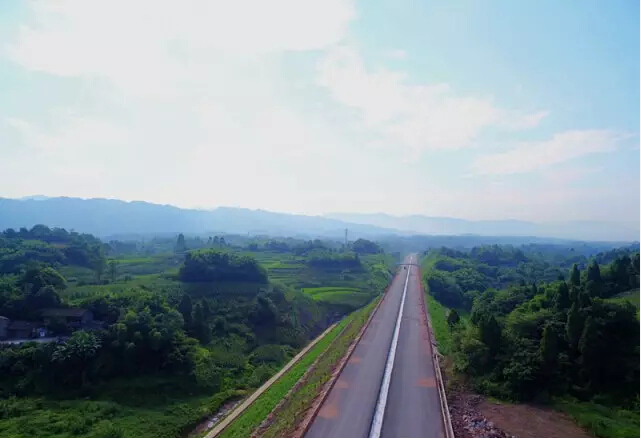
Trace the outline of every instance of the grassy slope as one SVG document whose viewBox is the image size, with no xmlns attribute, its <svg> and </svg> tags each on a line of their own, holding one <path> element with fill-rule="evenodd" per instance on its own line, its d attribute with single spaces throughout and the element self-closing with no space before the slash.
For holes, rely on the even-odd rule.
<svg viewBox="0 0 641 438">
<path fill-rule="evenodd" d="M 426 296 L 426 303 L 432 324 L 433 332 L 437 342 L 439 352 L 444 355 L 448 355 L 451 351 L 452 343 L 452 332 L 447 323 L 447 316 L 450 309 L 443 305 L 430 295 L 428 286 L 423 281 L 423 285 Z M 426 256 L 421 263 L 422 274 L 432 268 L 433 260 Z M 464 310 L 456 309 L 460 317 L 460 324 L 469 324 L 469 316 Z"/>
<path fill-rule="evenodd" d="M 249 436 L 254 429 L 264 420 L 271 411 L 300 378 L 319 355 L 321 355 L 349 322 L 352 319 L 349 317 L 344 319 L 320 341 L 295 365 L 254 402 L 250 407 L 219 436 L 221 438 L 244 437 Z"/>
<path fill-rule="evenodd" d="M 308 376 L 304 384 L 287 400 L 282 409 L 278 413 L 274 421 L 263 433 L 263 438 L 276 438 L 285 436 L 295 428 L 309 406 L 321 389 L 330 378 L 335 366 L 345 354 L 351 343 L 366 322 L 378 299 L 376 299 L 365 307 L 351 314 L 347 319 L 350 323 L 330 349 L 323 353 L 316 367 Z"/>
</svg>

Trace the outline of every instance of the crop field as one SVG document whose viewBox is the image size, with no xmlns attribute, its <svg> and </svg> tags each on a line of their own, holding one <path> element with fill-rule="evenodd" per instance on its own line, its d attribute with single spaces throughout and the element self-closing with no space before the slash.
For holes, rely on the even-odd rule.
<svg viewBox="0 0 641 438">
<path fill-rule="evenodd" d="M 310 297 L 316 301 L 325 302 L 331 304 L 342 304 L 357 307 L 361 307 L 371 300 L 372 294 L 361 290 L 357 288 L 341 287 L 320 287 L 316 288 L 306 288 L 302 289 L 304 294 Z"/>
</svg>

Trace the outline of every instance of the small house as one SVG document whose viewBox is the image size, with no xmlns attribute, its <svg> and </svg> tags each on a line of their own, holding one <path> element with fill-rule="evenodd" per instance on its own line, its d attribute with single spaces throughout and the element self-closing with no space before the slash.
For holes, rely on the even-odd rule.
<svg viewBox="0 0 641 438">
<path fill-rule="evenodd" d="M 69 326 L 75 328 L 81 328 L 90 325 L 93 321 L 93 314 L 90 310 L 79 308 L 52 308 L 43 310 L 42 314 L 45 324 L 49 324 L 53 319 L 61 319 Z"/>
<path fill-rule="evenodd" d="M 36 331 L 41 324 L 30 321 L 14 320 L 9 323 L 7 330 L 7 338 L 14 339 L 25 339 L 33 337 L 36 333 Z"/>
</svg>

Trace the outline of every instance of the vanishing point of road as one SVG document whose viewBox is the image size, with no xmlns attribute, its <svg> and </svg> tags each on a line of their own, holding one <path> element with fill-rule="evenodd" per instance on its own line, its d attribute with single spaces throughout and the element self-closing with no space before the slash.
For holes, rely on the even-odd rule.
<svg viewBox="0 0 641 438">
<path fill-rule="evenodd" d="M 416 263 L 416 256 L 409 256 L 405 261 L 407 268 L 398 272 L 378 309 L 307 432 L 305 438 L 441 438 L 445 436 L 430 339 L 423 315 L 422 291 L 418 269 L 410 263 Z"/>
</svg>

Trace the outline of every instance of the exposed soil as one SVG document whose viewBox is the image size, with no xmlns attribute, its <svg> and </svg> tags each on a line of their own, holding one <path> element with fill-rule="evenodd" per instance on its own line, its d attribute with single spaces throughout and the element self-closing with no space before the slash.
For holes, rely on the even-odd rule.
<svg viewBox="0 0 641 438">
<path fill-rule="evenodd" d="M 481 396 L 464 391 L 449 389 L 448 394 L 448 400 L 453 427 L 456 438 L 590 438 L 590 435 L 574 423 L 567 415 L 547 408 L 523 404 L 501 404 L 488 401 Z"/>
<path fill-rule="evenodd" d="M 565 414 L 548 408 L 521 404 L 497 404 L 484 400 L 479 407 L 480 411 L 489 420 L 501 428 L 520 438 L 590 438 L 589 434 L 577 425 Z"/>
</svg>

